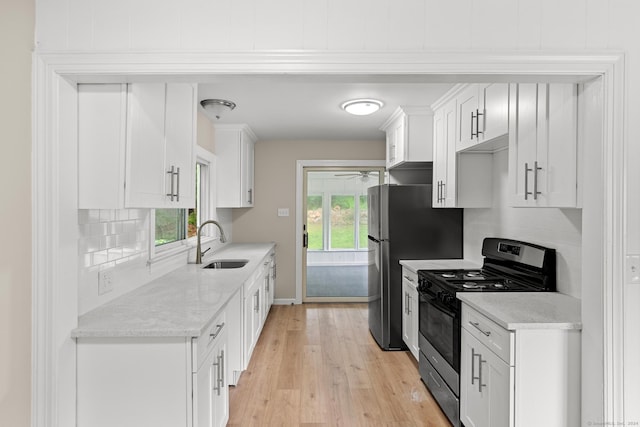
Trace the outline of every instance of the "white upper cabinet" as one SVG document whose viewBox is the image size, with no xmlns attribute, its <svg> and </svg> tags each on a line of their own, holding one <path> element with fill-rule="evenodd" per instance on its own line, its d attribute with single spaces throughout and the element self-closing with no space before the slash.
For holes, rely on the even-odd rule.
<svg viewBox="0 0 640 427">
<path fill-rule="evenodd" d="M 388 169 L 394 168 L 408 162 L 429 162 L 433 161 L 433 145 L 432 141 L 433 133 L 432 129 L 433 123 L 433 115 L 432 110 L 428 107 L 414 107 L 404 106 L 398 108 L 381 127 L 380 129 L 386 132 L 386 146 L 387 152 L 386 165 Z"/>
<path fill-rule="evenodd" d="M 78 86 L 79 189 L 79 209 L 164 208 L 168 207 L 183 208 L 194 206 L 195 199 L 193 182 L 195 131 L 195 86 L 184 84 L 82 84 Z"/>
<path fill-rule="evenodd" d="M 578 207 L 577 107 L 577 86 L 573 84 L 512 84 L 511 88 L 510 111 L 509 156 L 509 191 L 511 205 L 523 207 Z"/>
<path fill-rule="evenodd" d="M 459 125 L 456 146 L 456 151 L 462 151 L 483 142 L 492 140 L 503 135 L 507 135 L 509 128 L 509 85 L 505 83 L 492 83 L 488 84 L 472 84 L 468 86 L 457 96 L 458 102 Z"/>
<path fill-rule="evenodd" d="M 124 189 L 126 137 L 127 91 L 126 84 L 80 84 L 78 90 L 78 209 L 124 209 Z"/>
<path fill-rule="evenodd" d="M 215 125 L 215 149 L 218 157 L 217 166 L 217 207 L 222 208 L 245 207 L 252 207 L 255 199 L 254 184 L 254 145 L 257 138 L 250 128 L 246 125 Z"/>
<path fill-rule="evenodd" d="M 125 202 L 127 207 L 148 208 L 186 208 L 195 206 L 195 196 L 192 176 L 194 167 L 194 152 L 196 121 L 195 88 L 189 84 L 133 84 L 129 85 L 127 133 L 127 156 Z"/>
<path fill-rule="evenodd" d="M 492 173 L 493 158 L 492 154 L 483 152 L 467 152 L 457 153 L 456 148 L 459 121 L 457 112 L 460 111 L 458 102 L 461 98 L 454 96 L 447 100 L 443 100 L 444 104 L 438 104 L 434 113 L 434 149 L 432 203 L 433 207 L 490 207 L 492 203 L 493 190 Z"/>
</svg>

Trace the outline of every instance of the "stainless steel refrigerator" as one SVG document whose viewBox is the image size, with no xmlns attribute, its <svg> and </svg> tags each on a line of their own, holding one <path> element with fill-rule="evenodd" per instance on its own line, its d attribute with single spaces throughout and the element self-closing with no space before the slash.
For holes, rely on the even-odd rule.
<svg viewBox="0 0 640 427">
<path fill-rule="evenodd" d="M 381 348 L 388 350 L 406 348 L 402 338 L 402 277 L 400 260 L 419 259 L 452 259 L 463 258 L 463 209 L 442 208 L 432 209 L 432 185 L 381 185 L 368 188 L 368 300 L 369 307 L 368 314 L 370 331 Z"/>
</svg>

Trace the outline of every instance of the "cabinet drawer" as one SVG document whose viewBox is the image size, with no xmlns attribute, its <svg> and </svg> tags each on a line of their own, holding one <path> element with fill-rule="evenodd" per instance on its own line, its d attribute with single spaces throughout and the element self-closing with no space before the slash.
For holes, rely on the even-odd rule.
<svg viewBox="0 0 640 427">
<path fill-rule="evenodd" d="M 462 316 L 462 327 L 502 359 L 513 366 L 513 362 L 512 357 L 513 353 L 512 348 L 514 343 L 513 334 L 485 316 L 467 305 L 463 303 Z"/>
<path fill-rule="evenodd" d="M 210 323 L 206 327 L 200 336 L 192 339 L 192 344 L 194 347 L 192 350 L 193 363 L 192 364 L 193 372 L 197 372 L 198 367 L 202 364 L 210 350 L 212 349 L 220 338 L 226 326 L 226 313 L 222 312 Z"/>
<path fill-rule="evenodd" d="M 407 283 L 410 287 L 414 289 L 414 290 L 417 289 L 418 279 L 418 275 L 412 271 L 405 267 L 403 267 L 402 272 L 403 282 Z"/>
</svg>

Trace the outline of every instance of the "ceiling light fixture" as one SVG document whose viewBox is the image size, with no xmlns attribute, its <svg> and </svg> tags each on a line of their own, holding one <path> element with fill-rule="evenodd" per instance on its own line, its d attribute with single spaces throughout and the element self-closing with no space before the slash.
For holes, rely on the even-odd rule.
<svg viewBox="0 0 640 427">
<path fill-rule="evenodd" d="M 355 115 L 368 115 L 373 113 L 377 111 L 384 105 L 382 101 L 377 100 L 373 99 L 353 99 L 355 100 L 346 101 L 340 107 L 349 113 Z"/>
<path fill-rule="evenodd" d="M 224 113 L 231 111 L 236 107 L 235 103 L 227 100 L 219 99 L 205 99 L 200 102 L 201 106 L 216 119 L 220 119 Z"/>
</svg>

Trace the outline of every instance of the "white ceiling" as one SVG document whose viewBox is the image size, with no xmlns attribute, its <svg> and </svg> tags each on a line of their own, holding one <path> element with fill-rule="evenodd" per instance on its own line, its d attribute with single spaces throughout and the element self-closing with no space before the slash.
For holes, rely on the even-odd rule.
<svg viewBox="0 0 640 427">
<path fill-rule="evenodd" d="M 307 75 L 254 75 L 250 76 L 217 76 L 198 86 L 198 100 L 213 98 L 230 100 L 237 104 L 236 108 L 215 122 L 228 124 L 247 123 L 260 140 L 384 140 L 384 134 L 379 128 L 385 122 L 398 106 L 429 106 L 453 86 L 449 83 L 425 83 L 415 76 Z M 383 101 L 385 105 L 377 112 L 369 116 L 352 116 L 339 107 L 344 101 L 355 98 L 374 98 Z"/>
</svg>

